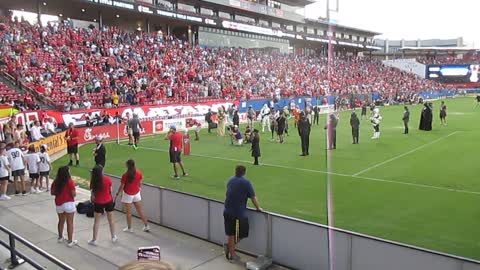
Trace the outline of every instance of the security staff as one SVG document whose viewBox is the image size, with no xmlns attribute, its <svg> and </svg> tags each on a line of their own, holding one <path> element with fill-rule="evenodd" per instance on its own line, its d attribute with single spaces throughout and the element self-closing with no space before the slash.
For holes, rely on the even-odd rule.
<svg viewBox="0 0 480 270">
<path fill-rule="evenodd" d="M 316 123 L 316 125 L 319 125 L 319 115 L 320 109 L 318 105 L 317 105 L 313 107 L 314 116 L 313 121 L 313 123 Z"/>
<path fill-rule="evenodd" d="M 311 126 L 311 124 L 305 114 L 306 113 L 302 111 L 300 114 L 300 118 L 298 124 L 298 130 L 301 141 L 302 152 L 301 156 L 308 156 L 309 154 L 309 138 Z"/>
<path fill-rule="evenodd" d="M 353 144 L 358 144 L 359 142 L 359 127 L 360 123 L 359 119 L 356 114 L 354 110 L 351 115 L 350 121 L 351 129 L 352 127 L 352 132 Z"/>
<path fill-rule="evenodd" d="M 403 120 L 404 124 L 404 129 L 405 127 L 404 134 L 408 134 L 409 132 L 409 128 L 408 126 L 409 122 L 410 114 L 409 110 L 407 106 L 405 106 L 404 109 L 405 109 L 402 120 Z"/>
</svg>

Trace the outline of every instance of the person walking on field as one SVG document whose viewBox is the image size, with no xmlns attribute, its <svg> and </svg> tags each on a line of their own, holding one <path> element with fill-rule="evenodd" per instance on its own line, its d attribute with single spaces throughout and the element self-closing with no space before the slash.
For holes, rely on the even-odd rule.
<svg viewBox="0 0 480 270">
<path fill-rule="evenodd" d="M 74 158 L 76 162 L 76 166 L 79 166 L 79 162 L 78 143 L 78 136 L 79 136 L 78 132 L 75 128 L 73 123 L 70 123 L 68 128 L 65 134 L 65 138 L 67 142 L 67 152 L 70 156 L 70 161 L 68 165 L 71 166 L 73 165 Z"/>
<path fill-rule="evenodd" d="M 74 215 L 76 210 L 74 197 L 75 199 L 76 193 L 75 184 L 71 178 L 68 166 L 63 166 L 58 169 L 57 175 L 52 185 L 51 190 L 51 195 L 55 196 L 56 211 L 58 215 L 58 237 L 57 241 L 60 243 L 64 242 L 63 232 L 65 223 L 67 224 L 67 233 L 68 237 L 67 244 L 68 247 L 72 247 L 77 244 L 77 240 L 73 240 L 74 222 Z"/>
<path fill-rule="evenodd" d="M 129 127 L 132 131 L 133 141 L 133 147 L 136 151 L 138 148 L 138 143 L 140 139 L 140 131 L 144 129 L 143 128 L 141 124 L 137 114 L 135 113 L 134 113 L 132 118 L 127 123 Z"/>
<path fill-rule="evenodd" d="M 112 180 L 107 176 L 103 176 L 103 168 L 101 165 L 97 164 L 93 169 L 91 173 L 90 189 L 91 191 L 91 200 L 94 205 L 94 216 L 93 235 L 92 239 L 87 243 L 94 246 L 98 245 L 97 244 L 97 237 L 100 224 L 100 219 L 102 215 L 106 212 L 111 234 L 111 240 L 113 243 L 117 242 L 118 238 L 115 233 L 115 226 L 113 213 L 114 209 L 114 203 L 112 195 Z"/>
<path fill-rule="evenodd" d="M 96 136 L 95 141 L 96 145 L 93 152 L 94 160 L 96 165 L 101 165 L 104 169 L 106 162 L 106 149 L 103 143 L 103 137 L 101 136 Z"/>
<path fill-rule="evenodd" d="M 258 211 L 263 211 L 259 204 L 253 187 L 250 181 L 243 177 L 246 175 L 246 166 L 238 165 L 235 170 L 235 176 L 231 177 L 227 185 L 225 204 L 224 213 L 223 211 L 225 232 L 227 238 L 227 242 L 224 246 L 224 252 L 228 261 L 239 261 L 240 257 L 236 253 L 236 244 L 242 239 L 248 237 L 249 231 L 249 225 L 248 218 L 246 214 L 246 207 L 247 199 L 250 199 Z"/>
<path fill-rule="evenodd" d="M 147 232 L 151 231 L 144 213 L 141 201 L 141 187 L 143 176 L 140 170 L 137 169 L 135 165 L 135 160 L 129 159 L 126 163 L 127 170 L 122 176 L 121 180 L 121 184 L 116 194 L 116 199 L 121 193 L 122 195 L 121 202 L 123 203 L 126 213 L 127 227 L 122 230 L 125 232 L 133 232 L 132 223 L 132 214 L 131 205 L 133 204 L 142 221 L 144 224 L 143 231 Z"/>
<path fill-rule="evenodd" d="M 338 119 L 333 113 L 329 115 L 329 119 L 327 124 L 325 127 L 326 131 L 327 129 L 328 146 L 328 150 L 331 150 L 336 149 L 336 128 L 338 123 Z"/>
<path fill-rule="evenodd" d="M 183 141 L 181 133 L 176 131 L 176 127 L 175 126 L 171 126 L 169 131 L 166 136 L 165 139 L 170 141 L 170 148 L 169 152 L 170 158 L 170 162 L 172 163 L 174 172 L 173 178 L 177 180 L 180 179 L 179 174 L 178 176 L 177 164 L 179 164 L 183 174 L 181 175 L 184 177 L 189 175 L 185 172 L 183 161 L 181 160 L 182 142 Z"/>
<path fill-rule="evenodd" d="M 308 119 L 303 111 L 300 114 L 297 126 L 299 134 L 301 140 L 301 144 L 302 152 L 301 156 L 308 156 L 309 154 L 309 139 L 311 127 L 311 125 Z"/>
<path fill-rule="evenodd" d="M 217 133 L 218 136 L 225 136 L 226 119 L 225 110 L 223 107 L 224 106 L 222 106 L 218 108 L 217 119 L 218 122 Z"/>
<path fill-rule="evenodd" d="M 251 154 L 253 158 L 254 156 L 254 164 L 252 165 L 259 165 L 258 159 L 261 155 L 260 146 L 260 137 L 259 132 L 256 128 L 255 130 L 254 128 L 252 137 Z"/>
<path fill-rule="evenodd" d="M 440 111 L 440 115 L 441 125 L 446 126 L 447 126 L 447 120 L 446 122 L 447 112 L 447 106 L 446 106 L 444 101 L 441 102 Z"/>
<path fill-rule="evenodd" d="M 353 144 L 358 144 L 359 142 L 359 131 L 360 121 L 355 112 L 353 111 L 351 114 L 350 123 L 352 130 L 352 134 Z"/>
<path fill-rule="evenodd" d="M 409 110 L 407 106 L 404 106 L 404 111 L 405 109 L 403 116 L 402 121 L 403 119 L 404 127 L 404 134 L 408 134 L 409 132 L 409 124 L 410 114 Z"/>
</svg>

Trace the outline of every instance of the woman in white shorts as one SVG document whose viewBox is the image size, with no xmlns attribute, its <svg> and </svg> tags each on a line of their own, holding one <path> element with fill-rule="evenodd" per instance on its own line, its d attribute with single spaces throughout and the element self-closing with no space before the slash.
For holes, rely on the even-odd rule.
<svg viewBox="0 0 480 270">
<path fill-rule="evenodd" d="M 75 215 L 76 210 L 74 198 L 75 198 L 76 194 L 75 184 L 71 178 L 68 166 L 63 166 L 58 169 L 57 175 L 52 185 L 51 190 L 51 195 L 55 196 L 55 200 L 56 210 L 59 219 L 57 229 L 58 227 L 58 242 L 60 243 L 64 242 L 63 233 L 65 223 L 67 223 L 67 232 L 68 236 L 67 245 L 68 247 L 72 247 L 77 244 L 77 240 L 73 240 L 74 213 Z"/>
<path fill-rule="evenodd" d="M 133 232 L 132 225 L 132 216 L 131 207 L 132 203 L 135 206 L 136 210 L 144 224 L 143 231 L 147 232 L 150 230 L 147 219 L 145 217 L 143 209 L 141 202 L 141 185 L 143 177 L 141 171 L 136 169 L 134 160 L 130 159 L 126 163 L 127 171 L 128 172 L 124 173 L 121 179 L 121 184 L 116 194 L 117 197 L 122 191 L 122 197 L 121 201 L 124 205 L 126 213 L 127 223 L 127 227 L 122 231 L 129 232 Z"/>
</svg>

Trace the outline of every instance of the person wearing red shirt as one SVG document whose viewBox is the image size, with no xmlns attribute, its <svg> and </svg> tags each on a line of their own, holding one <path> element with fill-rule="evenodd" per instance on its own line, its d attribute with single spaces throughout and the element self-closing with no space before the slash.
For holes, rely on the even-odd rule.
<svg viewBox="0 0 480 270">
<path fill-rule="evenodd" d="M 188 175 L 185 171 L 183 161 L 181 160 L 182 142 L 182 135 L 181 133 L 176 131 L 176 127 L 172 125 L 170 129 L 165 138 L 165 140 L 169 140 L 170 142 L 170 148 L 169 152 L 170 158 L 170 162 L 173 164 L 174 174 L 173 178 L 177 180 L 181 178 L 178 176 L 177 165 L 178 164 L 179 164 L 182 170 L 183 176 L 188 176 Z"/>
<path fill-rule="evenodd" d="M 135 161 L 130 159 L 126 162 L 127 172 L 123 174 L 121 180 L 121 184 L 116 194 L 117 198 L 122 191 L 122 197 L 121 202 L 123 203 L 126 213 L 127 227 L 122 230 L 125 232 L 133 232 L 132 225 L 132 214 L 131 207 L 132 203 L 144 224 L 143 231 L 148 232 L 150 230 L 147 219 L 146 220 L 141 202 L 141 187 L 143 176 L 140 170 L 136 170 Z"/>
<path fill-rule="evenodd" d="M 98 245 L 97 244 L 97 238 L 100 221 L 101 216 L 106 212 L 108 221 L 110 228 L 111 238 L 113 243 L 117 242 L 118 238 L 115 234 L 115 226 L 113 213 L 114 209 L 114 202 L 111 191 L 112 187 L 112 181 L 110 177 L 103 175 L 103 167 L 100 165 L 96 165 L 93 169 L 91 173 L 90 188 L 92 196 L 92 201 L 94 205 L 94 215 L 93 238 L 87 243 L 94 246 Z"/>
<path fill-rule="evenodd" d="M 65 223 L 67 223 L 67 230 L 68 238 L 67 243 L 68 247 L 72 247 L 77 244 L 77 240 L 74 240 L 73 237 L 74 215 L 76 210 L 74 198 L 75 198 L 76 194 L 75 184 L 71 178 L 68 166 L 63 166 L 58 169 L 56 178 L 52 185 L 51 190 L 51 195 L 55 196 L 55 202 L 57 214 L 59 219 L 57 227 L 58 229 L 58 242 L 60 243 L 64 242 L 63 233 Z"/>
<path fill-rule="evenodd" d="M 70 123 L 68 128 L 65 134 L 65 138 L 67 142 L 67 152 L 70 156 L 70 161 L 68 165 L 71 166 L 73 165 L 73 159 L 75 158 L 77 167 L 79 166 L 79 162 L 78 143 L 78 132 L 75 128 L 73 123 Z"/>
</svg>

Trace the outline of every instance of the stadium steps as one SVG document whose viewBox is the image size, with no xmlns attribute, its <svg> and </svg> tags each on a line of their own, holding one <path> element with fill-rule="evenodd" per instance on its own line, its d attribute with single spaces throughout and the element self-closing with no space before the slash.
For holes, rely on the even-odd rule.
<svg viewBox="0 0 480 270">
<path fill-rule="evenodd" d="M 25 89 L 23 89 L 7 78 L 2 75 L 0 75 L 0 82 L 2 82 L 12 89 L 16 92 L 20 94 L 24 95 L 27 93 Z M 57 109 L 44 103 L 42 101 L 36 100 L 36 101 L 39 105 L 41 110 L 44 110 Z"/>
<path fill-rule="evenodd" d="M 97 247 L 88 246 L 87 241 L 91 238 L 93 219 L 77 214 L 75 218 L 75 229 L 74 238 L 79 241 L 79 246 L 72 248 L 67 248 L 65 244 L 57 243 L 56 227 L 57 218 L 52 197 L 46 193 L 32 195 L 15 197 L 8 201 L 0 201 L 0 218 L 2 225 L 13 230 L 20 235 L 54 256 L 77 269 L 118 269 L 118 267 L 136 259 L 136 252 L 138 247 L 156 245 L 160 246 L 162 259 L 174 264 L 180 269 L 185 270 L 189 269 L 202 270 L 235 270 L 245 269 L 243 266 L 227 262 L 224 257 L 222 247 L 154 224 L 150 224 L 151 232 L 147 233 L 141 232 L 142 224 L 138 219 L 134 219 L 134 234 L 121 232 L 126 223 L 124 214 L 115 211 L 116 228 L 119 241 L 115 244 L 111 243 L 109 234 L 108 225 L 106 217 L 102 218 Z M 32 252 L 19 246 L 23 252 L 47 266 L 52 265 Z M 77 189 L 77 200 L 82 201 L 89 198 L 88 191 Z M 250 256 L 242 255 L 243 261 L 252 260 Z M 286 268 L 274 266 L 268 269 L 278 270 Z M 0 234 L 2 240 L 7 236 Z"/>
</svg>

